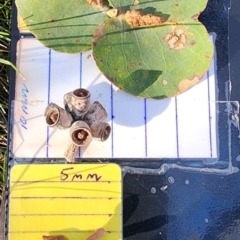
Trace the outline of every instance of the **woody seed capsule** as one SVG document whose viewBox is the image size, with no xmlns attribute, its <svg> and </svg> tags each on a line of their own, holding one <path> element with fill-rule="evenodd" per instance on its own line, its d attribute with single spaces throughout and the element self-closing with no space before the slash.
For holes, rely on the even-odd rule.
<svg viewBox="0 0 240 240">
<path fill-rule="evenodd" d="M 79 120 L 82 119 L 82 118 L 87 111 L 89 107 L 90 103 L 90 95 L 91 95 L 89 91 L 85 89 L 81 88 L 80 88 L 78 89 L 77 89 L 72 92 L 68 93 L 64 95 L 64 105 L 66 110 L 71 113 L 73 117 L 75 120 Z"/>
<path fill-rule="evenodd" d="M 70 127 L 73 121 L 73 119 L 70 113 L 69 113 L 64 109 L 60 107 L 56 104 L 54 103 L 50 103 L 47 107 L 44 114 L 46 118 L 46 122 L 49 127 L 52 127 L 60 129 L 66 129 Z"/>
<path fill-rule="evenodd" d="M 91 131 L 90 128 L 86 122 L 80 120 L 73 123 L 70 129 L 70 137 L 73 143 L 77 146 L 82 146 L 86 145 L 91 141 L 92 137 Z"/>
<path fill-rule="evenodd" d="M 90 128 L 92 135 L 95 140 L 98 140 L 103 142 L 107 140 L 111 132 L 111 128 L 109 124 L 104 122 L 100 122 L 92 120 L 93 121 L 87 121 L 88 124 Z"/>
</svg>

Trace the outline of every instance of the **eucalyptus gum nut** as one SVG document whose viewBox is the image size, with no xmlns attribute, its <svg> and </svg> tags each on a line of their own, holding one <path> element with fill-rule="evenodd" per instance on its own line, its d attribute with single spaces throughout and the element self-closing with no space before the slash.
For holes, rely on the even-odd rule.
<svg viewBox="0 0 240 240">
<path fill-rule="evenodd" d="M 93 120 L 102 121 L 107 118 L 108 115 L 104 107 L 97 101 L 96 101 L 92 104 L 91 104 L 88 110 L 83 119 L 84 121 Z"/>
<path fill-rule="evenodd" d="M 55 108 L 60 107 L 58 105 L 52 102 L 46 107 L 46 108 L 44 112 L 44 116 L 46 116 L 48 111 L 53 107 L 57 107 Z"/>
<path fill-rule="evenodd" d="M 44 114 L 46 119 L 46 122 L 49 127 L 52 127 L 57 128 L 63 130 L 69 128 L 70 128 L 71 125 L 73 121 L 71 114 L 64 109 L 60 107 L 56 104 L 54 103 L 50 103 L 47 107 Z"/>
<path fill-rule="evenodd" d="M 70 137 L 72 141 L 72 143 L 79 147 L 84 146 L 88 144 L 89 144 L 92 139 L 92 136 L 91 131 L 89 126 L 86 122 L 82 121 L 77 121 L 73 123 L 70 129 Z"/>
<path fill-rule="evenodd" d="M 92 137 L 96 140 L 104 142 L 105 141 L 109 138 L 111 131 L 111 127 L 108 123 L 102 122 L 100 122 L 96 120 L 88 120 L 86 121 L 90 128 L 92 135 Z"/>
<path fill-rule="evenodd" d="M 90 98 L 91 95 L 89 91 L 85 89 L 81 88 L 77 89 L 75 89 L 72 93 L 72 105 L 78 110 L 82 112 L 84 112 L 89 108 Z"/>
<path fill-rule="evenodd" d="M 73 91 L 64 95 L 64 105 L 66 110 L 71 113 L 73 117 L 75 120 L 79 120 L 82 119 L 88 110 L 90 105 L 90 97 L 91 95 L 89 91 L 85 89 L 81 88 L 77 89 L 76 89 Z"/>
</svg>

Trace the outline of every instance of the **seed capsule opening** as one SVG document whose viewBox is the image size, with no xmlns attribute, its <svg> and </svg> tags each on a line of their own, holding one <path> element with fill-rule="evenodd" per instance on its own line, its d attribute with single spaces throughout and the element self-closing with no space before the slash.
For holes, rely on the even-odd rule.
<svg viewBox="0 0 240 240">
<path fill-rule="evenodd" d="M 82 99 L 90 97 L 90 92 L 88 90 L 81 88 L 74 90 L 73 93 L 74 96 L 79 98 L 83 98 Z"/>
<path fill-rule="evenodd" d="M 102 133 L 101 141 L 102 139 L 102 141 L 106 141 L 108 138 L 111 132 L 111 128 L 108 124 L 103 130 Z"/>
<path fill-rule="evenodd" d="M 59 119 L 60 116 L 59 111 L 58 109 L 54 107 L 55 108 L 50 109 L 47 113 L 46 120 L 47 125 L 51 126 L 55 126 L 58 123 Z"/>
<path fill-rule="evenodd" d="M 90 130 L 90 128 L 87 123 L 86 123 L 82 121 L 75 121 L 77 122 L 73 123 L 70 129 L 70 136 L 72 140 L 73 143 L 77 146 L 82 146 L 86 145 L 90 142 L 92 138 L 92 134 Z"/>
</svg>

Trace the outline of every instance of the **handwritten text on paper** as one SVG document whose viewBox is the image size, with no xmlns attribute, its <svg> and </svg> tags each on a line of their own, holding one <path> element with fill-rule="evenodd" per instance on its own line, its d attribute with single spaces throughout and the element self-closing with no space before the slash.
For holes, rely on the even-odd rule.
<svg viewBox="0 0 240 240">
<path fill-rule="evenodd" d="M 74 181 L 78 180 L 93 181 L 99 182 L 98 181 L 103 177 L 101 176 L 96 173 L 85 173 L 87 174 L 81 173 L 71 174 L 70 172 L 70 170 L 74 170 L 74 167 L 68 167 L 70 168 L 66 168 L 62 169 L 61 174 L 61 180 L 64 181 L 69 180 Z M 70 173 L 71 175 L 70 177 Z"/>
<path fill-rule="evenodd" d="M 20 120 L 21 126 L 25 129 L 27 129 L 27 124 L 26 115 L 28 115 L 28 109 L 27 105 L 28 101 L 28 97 L 27 95 L 29 91 L 28 90 L 28 89 L 25 84 L 23 84 L 22 91 L 22 115 L 20 116 Z"/>
</svg>

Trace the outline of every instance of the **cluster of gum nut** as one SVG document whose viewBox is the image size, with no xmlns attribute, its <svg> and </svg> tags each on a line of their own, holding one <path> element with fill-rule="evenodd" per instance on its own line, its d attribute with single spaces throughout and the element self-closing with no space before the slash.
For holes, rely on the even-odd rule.
<svg viewBox="0 0 240 240">
<path fill-rule="evenodd" d="M 66 150 L 64 154 L 65 159 L 69 162 L 75 162 L 78 147 L 81 147 L 89 144 L 92 139 L 95 139 L 101 141 L 106 141 L 111 133 L 111 128 L 109 124 L 103 121 L 108 117 L 107 113 L 103 106 L 97 101 L 90 105 L 90 97 L 91 95 L 89 91 L 83 88 L 80 88 L 64 95 L 64 109 L 54 103 L 50 103 L 45 110 L 45 113 L 44 113 L 47 125 L 51 127 L 63 130 L 70 128 L 70 133 L 69 142 Z"/>
</svg>

